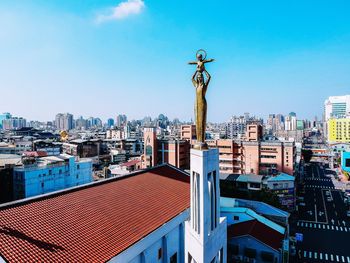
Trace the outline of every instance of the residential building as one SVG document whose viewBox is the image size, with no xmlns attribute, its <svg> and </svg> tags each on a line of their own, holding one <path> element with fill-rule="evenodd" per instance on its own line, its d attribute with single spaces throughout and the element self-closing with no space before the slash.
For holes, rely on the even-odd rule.
<svg viewBox="0 0 350 263">
<path fill-rule="evenodd" d="M 92 162 L 88 159 L 76 159 L 76 157 L 64 154 L 57 156 L 51 156 L 32 159 L 29 164 L 23 159 L 23 166 L 14 168 L 13 172 L 14 184 L 14 199 L 20 199 L 35 196 L 59 190 L 88 183 L 92 181 Z"/>
<path fill-rule="evenodd" d="M 217 140 L 212 140 L 206 141 L 210 149 L 211 148 L 219 148 L 219 164 L 220 174 L 240 174 L 244 173 L 244 164 L 245 158 L 243 154 L 243 147 L 242 142 L 229 139 L 221 139 Z"/>
<path fill-rule="evenodd" d="M 272 191 L 278 196 L 280 204 L 284 207 L 289 211 L 293 211 L 295 209 L 296 201 L 296 200 L 295 177 L 284 173 L 281 173 L 275 176 L 268 176 L 264 178 L 264 184 L 266 184 L 266 187 Z"/>
<path fill-rule="evenodd" d="M 247 125 L 245 139 L 247 141 L 261 141 L 261 140 L 263 136 L 263 128 L 261 124 L 257 123 L 252 123 Z"/>
<path fill-rule="evenodd" d="M 207 141 L 208 146 L 211 148 L 219 148 L 220 170 L 220 174 L 271 174 L 281 172 L 292 174 L 294 173 L 294 165 L 296 157 L 295 143 L 276 140 L 272 141 L 265 140 L 259 141 L 246 141 L 224 139 L 216 140 Z M 253 138 L 256 138 L 255 132 Z"/>
<path fill-rule="evenodd" d="M 331 143 L 349 143 L 350 141 L 350 118 L 330 118 L 328 121 L 328 142 Z"/>
<path fill-rule="evenodd" d="M 37 140 L 33 142 L 33 150 L 36 151 L 41 151 L 46 152 L 48 156 L 56 156 L 61 154 L 62 148 L 62 143 L 58 142 L 54 142 L 45 140 Z"/>
<path fill-rule="evenodd" d="M 134 159 L 127 162 L 109 166 L 109 168 L 111 176 L 115 177 L 116 176 L 120 176 L 128 174 L 141 169 L 141 160 L 137 159 Z"/>
<path fill-rule="evenodd" d="M 0 154 L 17 154 L 19 155 L 26 151 L 31 151 L 32 149 L 32 143 L 31 141 L 21 140 L 14 141 L 6 143 L 4 142 L 0 142 Z"/>
<path fill-rule="evenodd" d="M 193 124 L 189 124 L 191 125 L 181 125 L 181 134 L 180 136 L 181 140 L 187 140 L 191 142 L 192 145 L 192 141 L 196 140 L 196 126 Z"/>
<path fill-rule="evenodd" d="M 247 118 L 244 116 L 232 116 L 228 122 L 226 124 L 227 138 L 230 139 L 235 139 L 240 138 L 244 136 L 246 131 Z"/>
<path fill-rule="evenodd" d="M 63 143 L 62 145 L 62 149 L 63 153 L 64 153 L 82 158 L 87 158 L 99 156 L 100 154 L 104 154 L 104 153 L 101 149 L 101 147 L 102 141 L 97 139 L 86 140 L 80 139 L 75 139 L 77 140 L 73 140 L 68 143 Z"/>
<path fill-rule="evenodd" d="M 286 262 L 282 259 L 286 256 L 288 257 L 289 240 L 288 225 L 284 226 L 277 223 L 252 209 L 257 206 L 255 205 L 249 207 L 239 206 L 247 204 L 244 202 L 238 202 L 234 199 L 230 198 L 221 198 L 220 201 L 221 211 L 221 215 L 227 218 L 227 239 L 228 252 L 227 254 L 228 262 L 254 262 L 258 263 L 273 262 Z M 275 214 L 280 218 L 284 218 L 284 221 L 288 221 L 289 214 L 276 208 L 267 210 Z M 265 205 L 264 208 L 269 207 Z"/>
<path fill-rule="evenodd" d="M 281 206 L 285 209 L 292 212 L 295 208 L 296 200 L 295 181 L 295 177 L 284 173 L 280 173 L 276 175 L 265 175 L 245 174 L 237 175 L 239 174 L 225 175 L 221 176 L 221 183 L 225 190 L 232 189 L 238 192 L 250 193 L 262 191 L 263 189 L 267 189 L 272 192 L 278 197 L 278 201 Z"/>
</svg>

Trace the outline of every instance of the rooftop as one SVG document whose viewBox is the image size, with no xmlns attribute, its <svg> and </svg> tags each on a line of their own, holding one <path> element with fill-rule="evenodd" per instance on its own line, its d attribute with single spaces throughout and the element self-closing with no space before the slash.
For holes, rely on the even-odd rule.
<svg viewBox="0 0 350 263">
<path fill-rule="evenodd" d="M 275 176 L 268 177 L 267 182 L 282 181 L 295 181 L 295 177 L 284 173 L 281 173 Z"/>
<path fill-rule="evenodd" d="M 278 250 L 282 247 L 284 235 L 278 232 L 257 220 L 252 220 L 228 226 L 228 238 L 238 237 L 242 236 L 249 235 L 253 237 L 263 243 L 276 250 Z"/>
<path fill-rule="evenodd" d="M 241 174 L 243 175 L 239 175 L 236 179 L 237 182 L 244 182 L 261 183 L 263 178 L 263 176 L 262 175 L 248 174 Z"/>
<path fill-rule="evenodd" d="M 181 171 L 168 165 L 164 165 L 122 177 L 109 179 L 79 187 L 0 206 L 0 254 L 6 261 L 21 262 L 105 262 L 117 255 L 185 210 L 190 207 L 190 187 L 188 175 Z"/>
</svg>

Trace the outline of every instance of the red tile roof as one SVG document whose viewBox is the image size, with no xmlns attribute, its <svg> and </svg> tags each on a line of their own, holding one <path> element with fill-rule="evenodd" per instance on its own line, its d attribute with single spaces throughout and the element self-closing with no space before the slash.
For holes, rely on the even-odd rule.
<svg viewBox="0 0 350 263">
<path fill-rule="evenodd" d="M 189 176 L 170 166 L 161 166 L 118 179 L 114 179 L 59 193 L 53 194 L 32 200 L 23 201 L 18 204 L 11 204 L 0 208 L 0 254 L 6 261 L 13 262 L 102 262 L 107 261 L 164 224 L 185 210 L 190 207 L 190 191 Z"/>
<path fill-rule="evenodd" d="M 128 167 L 133 166 L 139 163 L 141 163 L 141 161 L 139 160 L 130 160 L 130 161 L 120 164 L 120 166 L 123 166 Z"/>
<path fill-rule="evenodd" d="M 255 238 L 265 244 L 276 250 L 280 249 L 282 246 L 284 235 L 266 225 L 262 223 L 257 220 L 251 220 L 240 223 L 235 224 L 228 226 L 227 232 L 228 234 L 228 239 L 245 235 L 249 235 Z"/>
</svg>

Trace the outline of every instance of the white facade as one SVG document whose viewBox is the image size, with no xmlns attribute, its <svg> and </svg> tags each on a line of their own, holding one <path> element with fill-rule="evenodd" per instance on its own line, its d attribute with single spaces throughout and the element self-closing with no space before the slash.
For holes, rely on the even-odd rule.
<svg viewBox="0 0 350 263">
<path fill-rule="evenodd" d="M 124 251 L 109 261 L 115 263 L 164 263 L 162 262 L 171 263 L 184 263 L 184 222 L 189 218 L 189 208 L 183 212 L 171 220 Z"/>
<path fill-rule="evenodd" d="M 218 149 L 202 150 L 191 149 L 191 211 L 190 220 L 185 222 L 185 263 L 197 263 L 226 262 L 227 254 L 227 233 L 226 218 L 220 218 L 220 199 L 219 176 L 219 154 Z"/>
<path fill-rule="evenodd" d="M 350 95 L 345 95 L 343 96 L 331 96 L 327 99 L 325 100 L 324 105 L 324 115 L 325 121 L 327 121 L 332 117 L 343 117 L 349 114 L 350 112 Z"/>
</svg>

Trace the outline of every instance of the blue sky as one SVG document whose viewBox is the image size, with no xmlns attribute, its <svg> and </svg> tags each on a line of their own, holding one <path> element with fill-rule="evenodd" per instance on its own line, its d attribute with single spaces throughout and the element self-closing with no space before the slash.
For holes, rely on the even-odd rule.
<svg viewBox="0 0 350 263">
<path fill-rule="evenodd" d="M 193 117 L 194 90 L 190 80 L 194 67 L 185 64 L 194 58 L 197 49 L 204 48 L 216 61 L 206 67 L 213 77 L 207 95 L 209 121 L 225 121 L 232 115 L 247 112 L 264 117 L 271 113 L 287 113 L 294 110 L 300 118 L 312 118 L 316 115 L 321 116 L 324 100 L 327 96 L 350 94 L 350 1 L 247 1 L 229 0 L 225 1 L 185 0 L 168 1 L 114 0 L 50 0 L 1 0 L 0 8 L 0 110 L 30 119 L 51 120 L 57 112 L 71 112 L 76 116 L 98 116 L 104 119 L 124 113 L 130 118 L 141 118 L 146 115 L 155 116 L 160 113 L 186 120 Z"/>
</svg>

